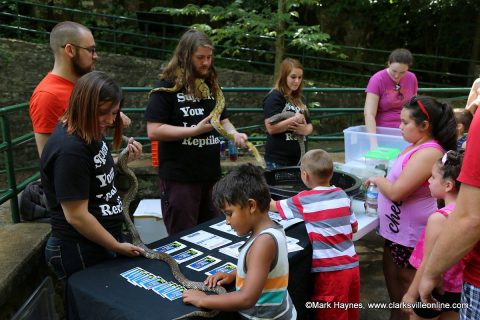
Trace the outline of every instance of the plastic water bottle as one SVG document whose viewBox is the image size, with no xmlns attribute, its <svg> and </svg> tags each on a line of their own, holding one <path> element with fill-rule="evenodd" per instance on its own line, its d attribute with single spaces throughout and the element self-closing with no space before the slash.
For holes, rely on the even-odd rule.
<svg viewBox="0 0 480 320">
<path fill-rule="evenodd" d="M 230 161 L 236 161 L 238 157 L 238 150 L 237 148 L 232 141 L 229 141 L 228 144 L 229 157 Z"/>
<path fill-rule="evenodd" d="M 226 143 L 225 141 L 221 141 L 220 144 L 220 160 L 225 160 L 226 158 Z"/>
<path fill-rule="evenodd" d="M 366 199 L 366 215 L 369 216 L 375 216 L 377 215 L 378 201 L 378 190 L 377 186 L 373 183 L 371 182 L 367 190 Z"/>
</svg>

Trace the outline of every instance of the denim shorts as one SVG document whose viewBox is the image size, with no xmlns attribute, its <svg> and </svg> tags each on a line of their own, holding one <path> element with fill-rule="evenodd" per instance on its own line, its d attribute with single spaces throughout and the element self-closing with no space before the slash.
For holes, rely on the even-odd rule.
<svg viewBox="0 0 480 320">
<path fill-rule="evenodd" d="M 116 257 L 116 253 L 108 250 L 92 242 L 79 242 L 68 240 L 63 240 L 50 235 L 45 248 L 45 258 L 48 265 L 60 280 L 64 280 L 74 273 L 88 267 L 106 260 L 111 259 Z"/>
</svg>

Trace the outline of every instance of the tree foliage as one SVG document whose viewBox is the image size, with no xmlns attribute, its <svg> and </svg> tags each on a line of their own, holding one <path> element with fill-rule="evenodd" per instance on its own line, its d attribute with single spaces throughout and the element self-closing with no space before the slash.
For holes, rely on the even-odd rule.
<svg viewBox="0 0 480 320">
<path fill-rule="evenodd" d="M 179 15 L 194 16 L 198 18 L 204 17 L 208 21 L 193 25 L 209 34 L 216 45 L 221 48 L 220 55 L 233 57 L 257 54 L 263 54 L 266 59 L 271 61 L 274 56 L 283 56 L 283 48 L 275 47 L 275 39 L 286 39 L 286 48 L 306 49 L 317 52 L 333 52 L 329 35 L 321 30 L 320 25 L 308 25 L 302 24 L 299 18 L 299 8 L 316 8 L 321 1 L 307 0 L 280 0 L 276 3 L 266 0 L 235 0 L 227 3 L 223 1 L 224 5 L 207 4 L 203 5 L 188 4 L 182 8 L 156 7 L 152 8 L 150 12 L 158 12 L 173 15 Z M 281 2 L 285 2 L 285 11 L 277 10 Z M 255 50 L 247 52 L 241 48 L 249 48 Z"/>
</svg>

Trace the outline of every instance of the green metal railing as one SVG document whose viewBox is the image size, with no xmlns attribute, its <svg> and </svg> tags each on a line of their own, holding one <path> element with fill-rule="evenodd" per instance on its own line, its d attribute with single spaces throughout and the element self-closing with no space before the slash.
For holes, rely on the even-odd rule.
<svg viewBox="0 0 480 320">
<path fill-rule="evenodd" d="M 15 0 L 7 0 L 1 2 L 0 18 L 7 23 L 0 22 L 0 36 L 16 37 L 20 39 L 41 39 L 42 43 L 47 43 L 49 31 L 56 23 L 67 19 L 84 23 L 92 30 L 100 49 L 112 52 L 166 60 L 171 54 L 178 41 L 179 37 L 189 26 L 157 21 L 166 15 L 158 15 L 150 20 L 122 16 L 118 16 L 25 1 Z M 365 86 L 372 73 L 385 67 L 385 61 L 390 52 L 384 50 L 338 45 L 331 46 L 336 50 L 336 54 L 314 52 L 306 50 L 296 50 L 287 38 L 285 55 L 299 59 L 303 63 L 309 79 L 324 81 L 333 77 L 345 81 L 351 85 Z M 249 36 L 243 46 L 231 47 L 216 43 L 216 61 L 219 66 L 227 66 L 235 65 L 246 70 L 271 74 L 274 66 L 274 38 L 263 36 Z M 421 87 L 448 87 L 469 85 L 477 76 L 449 71 L 459 67 L 466 71 L 471 63 L 480 64 L 480 62 L 456 57 L 449 57 L 420 54 L 414 54 L 416 63 L 411 70 L 416 73 Z M 338 56 L 347 56 L 346 60 Z M 27 11 L 22 13 L 22 7 Z M 29 16 L 30 11 L 35 16 Z"/>
<path fill-rule="evenodd" d="M 35 172 L 18 182 L 16 174 L 19 170 L 23 170 L 26 168 L 18 169 L 15 168 L 15 164 L 19 159 L 14 158 L 14 148 L 34 141 L 34 135 L 32 131 L 22 135 L 14 136 L 10 119 L 10 115 L 19 111 L 28 109 L 28 103 L 21 103 L 14 105 L 0 108 L 0 131 L 1 136 L 0 151 L 3 155 L 3 164 L 6 168 L 0 168 L 0 174 L 6 175 L 6 188 L 0 191 L 0 204 L 10 200 L 10 204 L 13 222 L 16 223 L 20 222 L 17 195 L 31 182 L 39 179 L 39 172 Z M 343 107 L 338 107 L 332 106 L 328 107 L 309 108 L 313 119 L 338 117 L 344 115 L 355 115 L 360 116 L 363 112 L 363 106 Z M 429 93 L 436 96 L 442 95 L 447 100 L 453 101 L 466 100 L 470 88 L 424 88 L 419 90 L 420 93 Z M 306 88 L 304 89 L 308 105 L 311 95 L 320 93 L 329 94 L 356 93 L 361 95 L 364 91 L 364 88 Z M 222 88 L 226 95 L 238 93 L 267 93 L 271 88 Z M 311 136 L 306 141 L 343 141 L 342 127 L 338 132 L 332 134 Z M 228 109 L 232 116 L 239 113 L 243 114 L 258 113 L 262 113 L 263 109 L 259 107 L 247 107 L 229 106 Z M 125 87 L 123 89 L 126 94 L 139 93 L 147 93 L 152 88 L 146 87 Z M 122 110 L 128 114 L 143 114 L 146 109 L 142 107 L 129 107 Z M 240 130 L 263 130 L 263 119 L 261 122 L 238 128 Z M 264 142 L 266 139 L 266 135 L 256 135 L 249 138 L 252 141 Z M 147 144 L 150 140 L 145 136 L 140 136 L 135 138 Z M 29 167 L 30 169 L 38 167 L 38 160 L 36 160 L 36 164 Z M 255 105 L 257 102 L 253 102 L 249 105 Z"/>
</svg>

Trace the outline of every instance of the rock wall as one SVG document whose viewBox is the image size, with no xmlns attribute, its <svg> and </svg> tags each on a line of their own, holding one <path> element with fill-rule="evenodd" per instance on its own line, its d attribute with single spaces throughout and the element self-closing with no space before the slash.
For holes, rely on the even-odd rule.
<svg viewBox="0 0 480 320">
<path fill-rule="evenodd" d="M 32 92 L 38 83 L 53 66 L 54 60 L 48 44 L 38 44 L 12 39 L 0 38 L 0 107 L 28 102 Z M 157 79 L 165 61 L 135 57 L 103 52 L 99 49 L 99 59 L 96 65 L 96 69 L 106 72 L 112 76 L 121 87 L 137 87 L 152 86 Z M 271 76 L 222 69 L 218 69 L 220 83 L 224 86 L 253 87 L 271 86 L 272 81 Z M 12 137 L 17 137 L 31 131 L 31 124 L 27 108 L 8 114 L 12 132 Z M 240 94 L 226 95 L 227 105 L 255 107 L 260 104 L 265 93 L 251 94 Z M 14 159 L 21 159 L 20 163 L 16 162 L 16 166 L 28 166 L 38 160 L 35 144 L 31 142 L 18 147 L 14 152 Z M 128 114 L 132 119 L 132 126 L 124 133 L 130 136 L 146 136 L 146 128 L 142 112 Z M 141 108 L 146 106 L 148 94 L 144 93 L 127 93 L 124 106 Z M 3 165 L 3 157 L 0 157 L 0 169 Z M 2 182 L 7 180 L 2 177 Z M 258 118 L 259 114 L 253 116 Z"/>
<path fill-rule="evenodd" d="M 38 83 L 53 66 L 53 56 L 48 44 L 38 44 L 12 39 L 0 38 L 0 107 L 28 102 L 31 94 Z M 103 52 L 100 46 L 99 51 L 99 58 L 96 68 L 109 74 L 123 87 L 137 87 L 152 86 L 161 71 L 164 61 Z M 219 80 L 223 87 L 271 87 L 273 82 L 272 76 L 258 73 L 250 73 L 218 68 Z M 363 105 L 363 94 L 335 94 L 322 92 L 309 94 L 309 102 L 316 102 L 318 106 L 333 107 L 338 106 L 347 107 Z M 225 93 L 227 107 L 260 107 L 266 92 L 249 92 L 247 93 Z M 31 165 L 33 169 L 22 172 L 26 175 L 30 172 L 35 172 L 38 156 L 34 142 L 29 142 L 16 148 L 14 153 L 15 167 Z M 28 108 L 8 114 L 13 133 L 12 137 L 16 137 L 31 132 L 31 124 L 28 113 Z M 328 119 L 322 118 L 314 122 L 315 134 L 325 134 L 339 131 L 338 128 L 345 128 L 351 116 L 343 117 L 338 116 Z M 263 114 L 259 113 L 232 114 L 231 120 L 237 127 L 250 126 L 256 123 L 260 128 L 256 132 L 263 130 Z M 146 136 L 146 125 L 143 119 L 143 112 L 128 114 L 132 119 L 132 126 L 126 130 L 125 134 L 131 136 Z M 148 95 L 145 91 L 141 93 L 127 93 L 124 106 L 129 107 L 142 108 L 146 106 Z M 308 81 L 305 87 L 326 87 L 327 85 Z M 0 187 L 4 187 L 6 179 L 0 173 Z M 247 135 L 253 134 L 253 130 L 246 130 Z M 0 168 L 4 167 L 2 156 L 0 162 Z M 330 148 L 323 143 L 320 147 Z M 305 73 L 308 79 L 308 69 Z M 23 176 L 19 174 L 19 179 Z"/>
<path fill-rule="evenodd" d="M 53 66 L 53 56 L 48 45 L 36 44 L 13 39 L 0 38 L 0 59 L 1 65 L 0 81 L 2 85 L 0 91 L 0 107 L 28 101 L 31 94 L 37 84 Z M 151 86 L 157 78 L 162 68 L 163 61 L 102 52 L 99 47 L 99 59 L 95 69 L 106 72 L 112 76 L 121 87 L 136 87 Z M 224 69 L 218 69 L 221 86 L 257 87 L 269 87 L 273 81 L 271 76 L 235 71 Z M 142 99 L 137 101 L 146 101 L 146 94 L 142 94 Z"/>
</svg>

